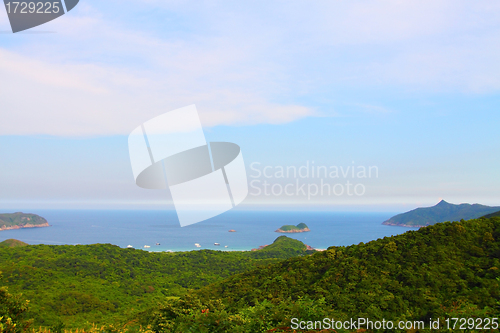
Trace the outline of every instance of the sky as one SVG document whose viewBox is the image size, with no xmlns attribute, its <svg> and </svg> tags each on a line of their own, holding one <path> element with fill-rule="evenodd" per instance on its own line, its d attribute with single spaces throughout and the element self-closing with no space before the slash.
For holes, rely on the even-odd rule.
<svg viewBox="0 0 500 333">
<path fill-rule="evenodd" d="M 282 207 L 308 209 L 402 211 L 435 204 L 442 199 L 452 203 L 478 203 L 500 206 L 500 151 L 498 147 L 500 116 L 500 3 L 488 1 L 267 1 L 237 2 L 232 1 L 82 0 L 73 10 L 62 17 L 28 31 L 12 34 L 6 12 L 0 8 L 0 210 L 24 210 L 45 208 L 132 209 L 173 209 L 168 191 L 141 189 L 134 184 L 126 140 L 131 130 L 157 115 L 195 103 L 208 141 L 227 141 L 240 145 L 251 191 L 243 206 L 251 208 Z M 279 170 L 287 168 L 309 170 L 308 177 L 280 177 Z M 313 165 L 337 171 L 337 177 L 312 177 Z M 312 194 L 322 181 L 338 191 L 334 194 Z M 289 183 L 294 195 L 277 194 Z M 377 172 L 365 177 L 357 172 L 371 168 Z M 276 191 L 265 194 L 265 180 Z M 304 193 L 298 189 L 302 185 L 311 188 Z"/>
</svg>

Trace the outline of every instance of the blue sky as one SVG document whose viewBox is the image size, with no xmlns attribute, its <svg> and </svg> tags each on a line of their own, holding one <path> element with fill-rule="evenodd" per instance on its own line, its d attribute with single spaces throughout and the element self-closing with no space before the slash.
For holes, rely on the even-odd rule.
<svg viewBox="0 0 500 333">
<path fill-rule="evenodd" d="M 167 111 L 196 103 L 207 140 L 239 143 L 247 166 L 300 166 L 311 163 L 328 166 L 378 166 L 378 178 L 351 180 L 363 184 L 366 190 L 362 196 L 317 196 L 313 198 L 274 196 L 249 196 L 247 207 L 281 205 L 319 209 L 352 210 L 401 210 L 437 203 L 441 198 L 454 203 L 468 202 L 500 205 L 499 113 L 500 99 L 500 4 L 492 2 L 442 1 L 255 1 L 251 2 L 207 1 L 193 2 L 181 1 L 84 0 L 67 15 L 25 33 L 11 34 L 5 10 L 0 15 L 0 209 L 61 208 L 171 208 L 168 192 L 140 190 L 134 183 L 127 150 L 127 135 L 141 123 Z M 272 179 L 281 185 L 290 180 Z"/>
</svg>

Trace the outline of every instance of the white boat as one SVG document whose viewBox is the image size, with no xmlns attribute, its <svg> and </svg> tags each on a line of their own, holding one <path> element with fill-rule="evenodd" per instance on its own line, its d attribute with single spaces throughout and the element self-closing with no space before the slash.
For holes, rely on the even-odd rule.
<svg viewBox="0 0 500 333">
<path fill-rule="evenodd" d="M 133 248 L 133 246 L 132 245 L 128 245 L 127 248 Z"/>
<path fill-rule="evenodd" d="M 227 244 L 225 247 L 226 248 L 228 248 Z"/>
<path fill-rule="evenodd" d="M 144 248 L 150 248 L 150 246 L 148 245 L 144 245 Z"/>
<path fill-rule="evenodd" d="M 220 246 L 220 243 L 214 243 L 215 246 Z"/>
<path fill-rule="evenodd" d="M 193 244 L 196 246 L 194 247 L 200 248 L 201 246 L 201 245 L 197 243 Z"/>
</svg>

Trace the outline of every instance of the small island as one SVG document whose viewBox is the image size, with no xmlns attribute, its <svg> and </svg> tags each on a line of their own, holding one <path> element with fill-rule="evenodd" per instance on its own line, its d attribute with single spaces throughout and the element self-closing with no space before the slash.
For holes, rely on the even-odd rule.
<svg viewBox="0 0 500 333">
<path fill-rule="evenodd" d="M 306 224 L 305 223 L 301 223 L 296 226 L 290 225 L 285 225 L 276 230 L 275 232 L 286 233 L 292 233 L 309 232 L 310 230 Z"/>
<path fill-rule="evenodd" d="M 27 214 L 20 212 L 10 214 L 0 214 L 0 230 L 6 230 L 26 228 L 43 227 L 49 227 L 47 220 L 42 217 L 35 214 Z"/>
</svg>

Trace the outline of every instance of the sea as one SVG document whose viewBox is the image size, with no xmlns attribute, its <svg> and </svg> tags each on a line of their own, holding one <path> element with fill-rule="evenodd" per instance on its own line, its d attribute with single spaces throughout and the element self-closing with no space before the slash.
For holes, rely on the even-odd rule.
<svg viewBox="0 0 500 333">
<path fill-rule="evenodd" d="M 400 234 L 417 228 L 411 228 L 382 225 L 382 222 L 392 217 L 395 213 L 373 212 L 289 211 L 233 210 L 199 223 L 184 227 L 180 227 L 175 210 L 34 210 L 28 212 L 40 215 L 49 221 L 50 227 L 9 230 L 0 231 L 0 241 L 12 238 L 20 240 L 29 244 L 66 245 L 108 243 L 124 248 L 128 246 L 147 251 L 187 251 L 205 249 L 228 251 L 247 251 L 260 246 L 270 244 L 278 237 L 282 235 L 299 240 L 317 249 L 325 249 L 331 246 L 346 246 L 362 242 L 366 243 L 384 237 Z M 311 231 L 302 233 L 290 233 L 282 234 L 274 231 L 284 225 L 295 225 L 305 222 Z"/>
</svg>

